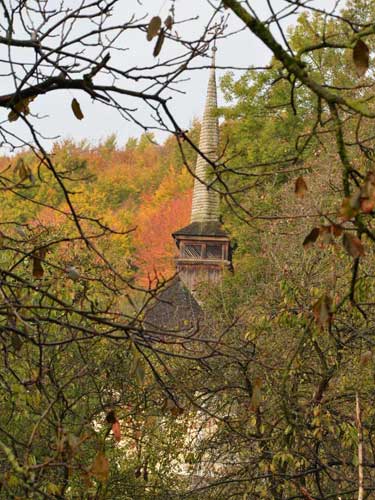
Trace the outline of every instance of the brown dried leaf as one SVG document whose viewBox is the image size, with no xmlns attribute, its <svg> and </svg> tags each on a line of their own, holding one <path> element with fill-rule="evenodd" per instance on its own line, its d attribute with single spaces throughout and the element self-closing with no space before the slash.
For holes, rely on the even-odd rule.
<svg viewBox="0 0 375 500">
<path fill-rule="evenodd" d="M 344 233 L 343 238 L 343 245 L 348 254 L 354 258 L 358 258 L 364 255 L 365 251 L 362 243 L 360 239 L 359 238 L 348 233 Z"/>
<path fill-rule="evenodd" d="M 364 366 L 371 362 L 373 357 L 373 354 L 371 350 L 368 350 L 361 354 L 360 363 Z"/>
<path fill-rule="evenodd" d="M 106 419 L 107 423 L 112 424 L 114 424 L 117 420 L 117 418 L 115 414 L 114 410 L 112 410 L 106 415 Z"/>
<path fill-rule="evenodd" d="M 332 305 L 332 300 L 326 293 L 314 304 L 313 309 L 313 315 L 316 322 L 321 328 L 323 328 L 331 323 L 332 317 L 331 307 Z"/>
<path fill-rule="evenodd" d="M 147 465 L 144 466 L 143 475 L 143 479 L 146 483 L 148 480 L 148 470 Z"/>
<path fill-rule="evenodd" d="M 147 40 L 150 41 L 157 35 L 161 27 L 162 22 L 160 17 L 158 16 L 154 16 L 151 20 L 148 26 L 147 33 Z"/>
<path fill-rule="evenodd" d="M 305 238 L 303 242 L 303 247 L 306 249 L 313 245 L 316 241 L 318 238 L 320 234 L 320 229 L 316 227 L 311 230 L 311 231 Z"/>
<path fill-rule="evenodd" d="M 306 183 L 303 177 L 301 176 L 297 178 L 295 184 L 295 193 L 297 197 L 303 198 L 308 190 Z"/>
<path fill-rule="evenodd" d="M 314 500 L 312 496 L 310 494 L 307 489 L 301 486 L 300 489 L 301 492 L 305 499 L 306 500 Z"/>
<path fill-rule="evenodd" d="M 142 473 L 142 469 L 141 467 L 137 467 L 134 472 L 135 477 L 138 478 L 140 477 Z"/>
<path fill-rule="evenodd" d="M 341 226 L 334 224 L 332 224 L 331 229 L 332 233 L 334 237 L 340 237 L 343 232 L 343 228 L 342 230 Z"/>
<path fill-rule="evenodd" d="M 369 49 L 366 43 L 359 39 L 356 44 L 353 50 L 353 61 L 356 68 L 357 73 L 359 77 L 363 76 L 366 72 L 369 66 Z"/>
<path fill-rule="evenodd" d="M 84 116 L 80 107 L 80 105 L 78 101 L 74 98 L 73 99 L 71 103 L 71 107 L 74 114 L 77 119 L 81 120 L 85 117 Z"/>
<path fill-rule="evenodd" d="M 332 231 L 331 225 L 321 225 L 319 229 L 322 245 L 327 244 L 333 244 Z"/>
<path fill-rule="evenodd" d="M 44 273 L 44 272 L 40 258 L 36 256 L 33 256 L 33 272 L 32 270 L 33 277 L 34 277 L 39 279 L 43 277 Z"/>
<path fill-rule="evenodd" d="M 174 404 L 172 408 L 170 410 L 172 416 L 176 418 L 180 416 L 184 413 L 184 409 L 180 407 L 175 404 Z"/>
<path fill-rule="evenodd" d="M 170 30 L 172 29 L 174 21 L 172 16 L 170 15 L 165 19 L 164 23 L 167 29 Z"/>
<path fill-rule="evenodd" d="M 90 469 L 92 476 L 100 482 L 104 483 L 108 481 L 109 475 L 109 462 L 104 453 L 102 451 L 98 452 L 92 465 Z"/>
<path fill-rule="evenodd" d="M 153 52 L 153 56 L 156 57 L 158 56 L 160 52 L 164 42 L 165 37 L 165 33 L 163 29 L 162 29 L 159 34 L 155 47 Z"/>
</svg>

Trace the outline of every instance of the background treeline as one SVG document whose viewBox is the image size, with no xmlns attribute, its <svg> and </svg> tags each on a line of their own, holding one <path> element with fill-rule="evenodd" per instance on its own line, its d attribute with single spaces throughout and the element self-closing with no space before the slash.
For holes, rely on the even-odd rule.
<svg viewBox="0 0 375 500">
<path fill-rule="evenodd" d="M 158 337 L 156 325 L 144 327 L 140 284 L 156 284 L 155 272 L 167 276 L 173 273 L 174 244 L 169 233 L 188 222 L 192 182 L 173 138 L 156 146 L 145 135 L 121 148 L 112 137 L 97 147 L 67 142 L 54 145 L 53 160 L 69 190 L 78 215 L 85 213 L 84 228 L 91 231 L 90 217 L 102 221 L 104 234 L 97 241 L 104 255 L 130 279 L 127 286 L 85 247 L 84 241 L 71 240 L 73 221 L 65 214 L 66 202 L 53 176 L 47 177 L 28 153 L 2 160 L 5 174 L 21 184 L 4 191 L 0 200 L 2 218 L 1 265 L 9 273 L 2 289 L 3 362 L 0 424 L 3 474 L 1 496 L 10 497 L 157 499 L 324 499 L 357 497 L 360 472 L 366 499 L 374 495 L 374 318 L 375 265 L 372 235 L 374 210 L 373 133 L 370 120 L 347 112 L 339 124 L 350 169 L 351 193 L 345 193 L 347 178 L 337 140 L 337 127 L 326 105 L 298 82 L 293 86 L 274 59 L 271 70 L 257 74 L 251 71 L 240 78 L 227 74 L 221 82 L 227 104 L 222 109 L 221 144 L 223 171 L 219 172 L 223 220 L 233 239 L 235 273 L 226 273 L 220 286 L 201 289 L 201 300 L 210 322 L 201 324 L 197 337 L 169 331 Z M 334 46 L 308 52 L 305 58 L 315 79 L 327 86 L 339 86 L 348 99 L 363 99 L 372 108 L 373 87 L 371 70 L 359 83 L 351 52 L 339 47 L 350 29 L 349 23 L 318 14 L 302 15 L 287 39 L 295 53 L 323 38 Z M 345 15 L 351 19 L 373 19 L 374 10 L 372 2 L 351 2 Z M 196 157 L 184 142 L 186 160 L 192 167 Z M 197 141 L 199 127 L 195 123 L 190 134 Z"/>
</svg>

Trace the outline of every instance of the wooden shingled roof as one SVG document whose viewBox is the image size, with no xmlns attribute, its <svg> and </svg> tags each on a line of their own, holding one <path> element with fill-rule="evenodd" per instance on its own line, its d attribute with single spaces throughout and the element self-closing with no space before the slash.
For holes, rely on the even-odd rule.
<svg viewBox="0 0 375 500">
<path fill-rule="evenodd" d="M 193 332 L 199 330 L 199 324 L 203 317 L 203 312 L 200 306 L 189 290 L 185 286 L 178 276 L 177 276 L 159 293 L 152 306 L 150 306 L 146 312 L 144 320 L 145 326 L 151 328 L 156 328 L 161 331 L 163 330 L 172 331 L 189 331 Z"/>
</svg>

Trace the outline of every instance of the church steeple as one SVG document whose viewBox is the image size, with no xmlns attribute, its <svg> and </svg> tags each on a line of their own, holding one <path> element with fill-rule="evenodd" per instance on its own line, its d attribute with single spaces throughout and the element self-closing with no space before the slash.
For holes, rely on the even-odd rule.
<svg viewBox="0 0 375 500">
<path fill-rule="evenodd" d="M 209 161 L 198 155 L 196 166 L 190 224 L 174 233 L 173 236 L 179 249 L 179 254 L 176 260 L 176 267 L 180 278 L 191 292 L 195 291 L 200 282 L 207 282 L 216 283 L 221 280 L 223 269 L 230 266 L 230 241 L 228 236 L 221 225 L 219 215 L 219 193 L 212 188 L 215 184 L 214 168 L 211 161 L 214 165 L 218 158 L 219 138 L 219 128 L 217 114 L 217 94 L 215 68 L 215 49 L 214 47 L 205 107 L 201 128 L 199 147 L 200 151 Z"/>
<path fill-rule="evenodd" d="M 191 222 L 219 222 L 219 195 L 217 191 L 210 189 L 211 183 L 214 179 L 212 166 L 202 156 L 198 155 L 195 172 L 196 178 L 195 177 L 192 205 L 191 218 Z M 217 160 L 219 141 L 219 127 L 217 115 L 217 93 L 215 69 L 215 53 L 217 49 L 214 46 L 205 107 L 201 128 L 199 147 L 200 151 L 213 163 Z"/>
</svg>

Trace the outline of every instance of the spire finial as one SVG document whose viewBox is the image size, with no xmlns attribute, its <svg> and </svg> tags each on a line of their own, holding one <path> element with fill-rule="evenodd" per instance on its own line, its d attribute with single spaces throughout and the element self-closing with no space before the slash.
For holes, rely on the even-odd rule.
<svg viewBox="0 0 375 500">
<path fill-rule="evenodd" d="M 191 222 L 219 222 L 219 194 L 210 187 L 213 181 L 213 168 L 211 164 L 205 160 L 202 156 L 198 155 L 195 173 L 196 175 L 194 184 L 193 199 L 191 217 Z M 212 60 L 207 92 L 205 108 L 201 129 L 200 137 L 199 150 L 212 162 L 216 162 L 218 155 L 219 131 L 217 113 L 217 91 L 216 86 L 215 63 L 216 46 L 212 46 Z"/>
<path fill-rule="evenodd" d="M 216 54 L 217 50 L 216 43 L 215 41 L 214 44 L 211 50 L 212 54 L 211 61 L 212 59 L 211 66 L 213 68 L 215 68 L 216 62 Z"/>
</svg>

